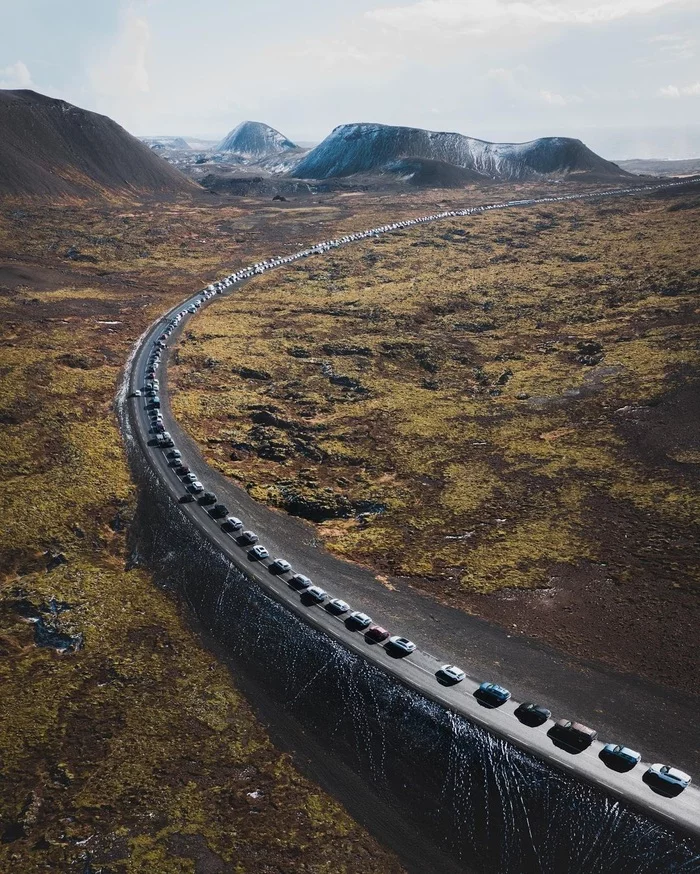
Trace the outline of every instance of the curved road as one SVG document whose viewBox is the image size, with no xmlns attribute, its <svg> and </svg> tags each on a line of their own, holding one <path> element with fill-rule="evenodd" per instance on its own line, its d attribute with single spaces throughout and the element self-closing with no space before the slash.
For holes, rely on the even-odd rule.
<svg viewBox="0 0 700 874">
<path fill-rule="evenodd" d="M 251 563 L 244 548 L 195 502 L 178 506 L 225 555 L 273 597 L 313 625 L 408 686 L 554 766 L 604 790 L 675 829 L 700 838 L 700 791 L 692 785 L 674 799 L 655 793 L 642 779 L 647 765 L 640 764 L 628 773 L 619 773 L 605 766 L 598 755 L 603 745 L 598 741 L 577 755 L 554 745 L 547 733 L 553 721 L 536 728 L 526 727 L 513 715 L 518 703 L 513 698 L 497 710 L 482 707 L 472 694 L 480 683 L 469 676 L 456 686 L 446 687 L 436 682 L 435 673 L 442 663 L 456 662 L 487 679 L 513 686 L 520 700 L 540 700 L 560 716 L 566 716 L 572 698 L 579 698 L 579 687 L 588 685 L 592 701 L 613 711 L 602 720 L 589 719 L 593 726 L 614 725 L 616 712 L 631 713 L 633 724 L 642 713 L 642 731 L 633 737 L 608 736 L 606 740 L 632 744 L 642 739 L 658 743 L 658 716 L 665 714 L 669 727 L 685 719 L 683 736 L 695 736 L 697 711 L 679 696 L 677 700 L 650 684 L 609 673 L 591 665 L 563 664 L 555 652 L 492 628 L 481 621 L 408 592 L 387 592 L 369 572 L 334 558 L 317 546 L 310 526 L 260 506 L 233 483 L 206 466 L 194 443 L 179 427 L 168 410 L 167 397 L 166 348 L 158 374 L 164 423 L 188 464 L 197 471 L 206 490 L 215 492 L 233 515 L 241 516 L 247 528 L 255 529 L 273 557 L 290 558 L 296 571 L 307 574 L 333 596 L 349 600 L 353 609 L 369 612 L 378 623 L 418 641 L 435 641 L 441 658 L 419 649 L 405 658 L 394 658 L 383 644 L 368 645 L 362 633 L 352 630 L 321 606 L 310 606 L 286 583 L 290 575 L 276 576 L 268 569 L 272 559 Z M 173 317 L 204 297 L 200 291 L 158 320 L 140 339 L 126 370 L 121 402 L 129 391 L 128 419 L 143 452 L 176 503 L 186 489 L 167 461 L 166 452 L 154 446 L 145 398 L 132 395 L 143 388 L 149 356 L 158 337 L 171 327 L 170 343 L 190 318 L 189 313 L 174 327 Z M 208 288 L 209 299 L 267 269 L 353 241 L 432 220 L 477 213 L 490 209 L 633 193 L 689 183 L 672 183 L 584 195 L 496 204 L 400 222 L 323 243 L 295 255 L 255 264 Z M 591 704 L 577 714 L 584 719 Z"/>
</svg>

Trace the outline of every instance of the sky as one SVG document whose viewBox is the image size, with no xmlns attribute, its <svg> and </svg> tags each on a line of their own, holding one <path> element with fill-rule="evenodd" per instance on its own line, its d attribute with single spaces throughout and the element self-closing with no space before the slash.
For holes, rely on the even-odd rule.
<svg viewBox="0 0 700 874">
<path fill-rule="evenodd" d="M 578 137 L 607 158 L 700 157 L 700 0 L 385 0 L 205 0 L 0 0 L 0 88 L 30 88 L 110 116 L 136 135 L 181 135 L 217 139 L 245 119 L 267 122 L 295 141 L 318 142 L 338 124 L 365 121 L 455 131 L 488 140 L 519 141 L 550 135 Z"/>
</svg>

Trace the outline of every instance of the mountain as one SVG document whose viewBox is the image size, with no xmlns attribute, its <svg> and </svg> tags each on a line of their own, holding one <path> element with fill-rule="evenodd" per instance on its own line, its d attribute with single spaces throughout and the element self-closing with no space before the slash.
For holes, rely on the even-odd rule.
<svg viewBox="0 0 700 874">
<path fill-rule="evenodd" d="M 278 131 L 268 125 L 259 122 L 245 121 L 232 130 L 216 147 L 216 151 L 223 152 L 230 152 L 242 157 L 252 160 L 259 160 L 280 153 L 297 149 L 296 144 L 291 141 Z"/>
<path fill-rule="evenodd" d="M 29 195 L 55 197 L 66 196 L 84 196 L 118 191 L 161 194 L 193 193 L 197 191 L 194 184 L 145 145 L 109 118 L 29 90 L 0 90 L 0 194 L 16 196 Z"/>
<path fill-rule="evenodd" d="M 403 159 L 425 159 L 455 166 L 489 178 L 501 180 L 523 180 L 583 173 L 608 178 L 628 175 L 616 165 L 603 159 L 585 146 L 580 140 L 560 137 L 547 137 L 524 143 L 492 143 L 454 133 L 435 132 L 413 128 L 364 123 L 337 126 L 329 136 L 303 158 L 291 172 L 296 177 L 317 179 L 380 171 Z"/>
<path fill-rule="evenodd" d="M 625 170 L 635 175 L 672 176 L 687 176 L 700 174 L 700 158 L 692 159 L 628 159 L 619 161 L 619 165 Z"/>
<path fill-rule="evenodd" d="M 156 151 L 165 150 L 172 150 L 187 151 L 191 149 L 190 145 L 184 138 L 176 136 L 164 136 L 160 137 L 140 137 L 139 139 L 152 149 Z"/>
</svg>

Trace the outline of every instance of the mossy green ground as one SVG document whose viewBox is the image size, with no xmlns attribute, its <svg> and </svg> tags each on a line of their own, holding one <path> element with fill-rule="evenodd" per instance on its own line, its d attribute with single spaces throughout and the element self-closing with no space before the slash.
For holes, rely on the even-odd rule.
<svg viewBox="0 0 700 874">
<path fill-rule="evenodd" d="M 546 205 L 442 222 L 364 242 L 253 281 L 194 320 L 180 343 L 171 382 L 173 409 L 213 463 L 265 502 L 297 511 L 322 520 L 317 529 L 330 550 L 415 585 L 446 602 L 521 627 L 569 649 L 591 649 L 611 663 L 684 686 L 692 685 L 693 661 L 684 643 L 697 616 L 698 407 L 691 399 L 697 376 L 700 208 L 696 193 L 682 195 Z M 527 599 L 527 592 L 563 593 L 556 610 Z M 509 591 L 518 606 L 510 610 L 498 593 Z M 348 516 L 332 511 L 350 506 L 358 511 Z"/>
<path fill-rule="evenodd" d="M 0 541 L 0 870 L 22 873 L 77 870 L 121 874 L 212 871 L 258 874 L 265 871 L 323 872 L 400 871 L 400 866 L 340 806 L 297 772 L 288 757 L 275 749 L 226 670 L 197 640 L 175 603 L 139 569 L 126 569 L 125 530 L 130 522 L 135 497 L 112 407 L 117 381 L 133 341 L 156 314 L 201 282 L 200 270 L 222 269 L 222 254 L 199 257 L 187 244 L 200 217 L 199 209 L 170 206 L 168 246 L 137 261 L 104 243 L 91 243 L 100 265 L 77 268 L 61 258 L 62 248 L 49 249 L 66 227 L 118 238 L 127 224 L 123 209 L 92 210 L 76 207 L 1 214 L 0 255 L 22 254 L 22 262 L 0 262 L 0 451 L 5 481 Z M 34 627 L 27 619 L 27 606 L 40 610 L 53 630 L 83 637 L 82 649 L 64 653 L 34 644 Z M 145 209 L 129 221 L 133 239 L 148 236 L 156 210 Z M 68 606 L 53 617 L 48 608 L 53 599 Z M 66 560 L 47 570 L 51 555 L 60 553 Z M 242 211 L 232 207 L 224 217 L 233 221 Z"/>
</svg>

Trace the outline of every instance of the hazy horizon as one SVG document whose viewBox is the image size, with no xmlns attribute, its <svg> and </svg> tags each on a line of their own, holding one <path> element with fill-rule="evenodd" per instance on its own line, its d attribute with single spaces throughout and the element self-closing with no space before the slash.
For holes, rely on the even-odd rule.
<svg viewBox="0 0 700 874">
<path fill-rule="evenodd" d="M 336 0 L 319 5 L 309 0 L 290 5 L 276 0 L 261 0 L 255 5 L 213 0 L 206 7 L 206 19 L 193 20 L 191 5 L 180 0 L 107 0 L 100 4 L 73 0 L 70 16 L 49 0 L 28 0 L 12 8 L 0 37 L 0 83 L 1 88 L 30 88 L 109 116 L 138 136 L 183 136 L 217 140 L 246 118 L 266 122 L 296 141 L 319 142 L 338 124 L 363 121 L 454 131 L 491 141 L 524 141 L 543 136 L 575 136 L 607 158 L 694 158 L 700 153 L 700 69 L 697 53 L 700 31 L 697 0 L 487 0 L 356 0 L 351 7 Z"/>
</svg>

